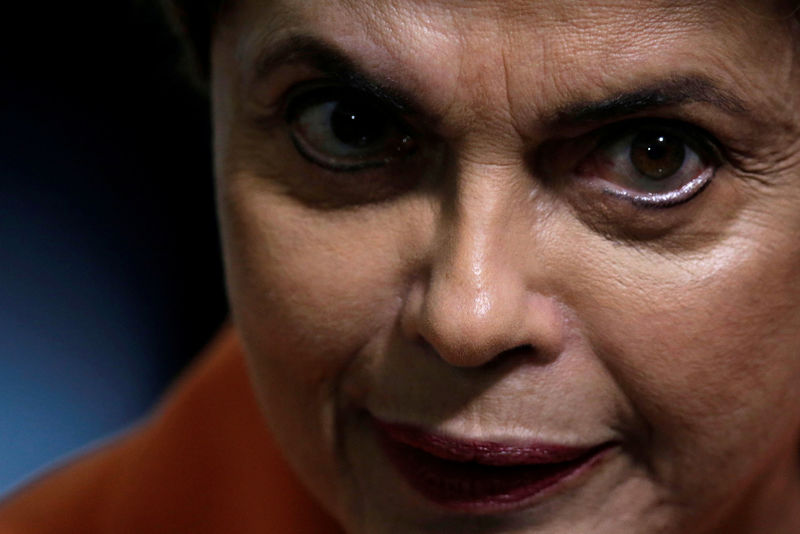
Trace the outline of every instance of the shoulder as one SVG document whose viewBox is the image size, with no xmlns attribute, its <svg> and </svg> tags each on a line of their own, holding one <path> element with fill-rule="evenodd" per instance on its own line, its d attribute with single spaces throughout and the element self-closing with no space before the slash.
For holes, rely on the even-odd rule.
<svg viewBox="0 0 800 534">
<path fill-rule="evenodd" d="M 111 487 L 119 464 L 136 441 L 135 433 L 98 448 L 80 457 L 69 461 L 32 481 L 22 488 L 17 490 L 0 502 L 0 534 L 61 534 L 82 532 L 88 534 L 102 531 L 103 511 L 107 506 Z"/>
<path fill-rule="evenodd" d="M 194 365 L 175 385 L 151 417 L 123 436 L 47 474 L 0 503 L 0 534 L 100 534 L 126 532 L 216 534 L 229 534 L 257 532 L 290 533 L 301 532 L 331 534 L 339 530 L 306 492 L 284 461 L 267 430 L 249 384 L 243 355 L 233 328 L 227 327 L 219 334 Z"/>
</svg>

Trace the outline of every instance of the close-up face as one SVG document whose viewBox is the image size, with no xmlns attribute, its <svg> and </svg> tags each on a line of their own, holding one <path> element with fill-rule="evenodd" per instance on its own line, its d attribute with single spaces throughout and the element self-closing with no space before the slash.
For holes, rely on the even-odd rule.
<svg viewBox="0 0 800 534">
<path fill-rule="evenodd" d="M 272 1 L 240 0 L 227 7 L 213 37 L 211 73 L 218 196 L 229 296 L 265 420 L 291 464 L 321 503 L 351 533 L 786 533 L 800 530 L 800 48 L 798 20 L 789 3 L 755 1 L 617 2 L 609 0 L 482 1 L 478 0 Z"/>
</svg>

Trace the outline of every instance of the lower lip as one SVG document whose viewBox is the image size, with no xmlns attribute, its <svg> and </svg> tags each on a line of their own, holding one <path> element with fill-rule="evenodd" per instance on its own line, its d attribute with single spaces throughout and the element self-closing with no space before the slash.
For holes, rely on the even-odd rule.
<svg viewBox="0 0 800 534">
<path fill-rule="evenodd" d="M 569 482 L 588 472 L 600 463 L 614 445 L 609 443 L 589 448 L 579 448 L 534 444 L 517 447 L 491 442 L 466 442 L 424 432 L 414 427 L 385 423 L 376 421 L 375 427 L 383 450 L 393 465 L 414 489 L 431 501 L 450 510 L 479 514 L 494 513 L 521 508 L 550 495 Z"/>
</svg>

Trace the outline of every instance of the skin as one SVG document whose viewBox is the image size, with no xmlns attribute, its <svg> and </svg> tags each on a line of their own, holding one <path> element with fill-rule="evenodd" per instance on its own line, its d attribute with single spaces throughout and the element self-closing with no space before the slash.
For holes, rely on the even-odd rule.
<svg viewBox="0 0 800 534">
<path fill-rule="evenodd" d="M 787 533 L 800 531 L 800 241 L 800 74 L 798 24 L 785 7 L 767 2 L 460 1 L 414 0 L 267 2 L 241 0 L 222 19 L 213 43 L 212 80 L 220 216 L 231 305 L 267 422 L 295 469 L 324 506 L 353 534 L 470 532 L 491 533 Z M 577 102 L 603 99 L 671 77 L 701 74 L 739 105 L 692 101 L 636 112 L 636 116 L 670 119 L 704 129 L 724 151 L 708 186 L 687 203 L 650 209 L 590 186 L 574 166 L 586 153 L 584 138 L 603 126 L 631 118 L 614 115 L 589 123 L 565 124 L 558 113 Z M 600 467 L 547 497 L 504 512 L 478 516 L 445 510 L 419 496 L 393 469 L 377 445 L 367 415 L 461 438 L 542 441 L 580 445 L 616 440 L 619 444 Z M 290 141 L 291 126 L 280 113 L 283 96 L 295 84 L 323 76 L 311 63 L 276 61 L 259 72 L 259 61 L 289 35 L 312 36 L 340 50 L 371 78 L 397 86 L 414 97 L 423 118 L 410 117 L 418 151 L 384 166 L 349 173 L 325 169 L 301 155 Z"/>
</svg>

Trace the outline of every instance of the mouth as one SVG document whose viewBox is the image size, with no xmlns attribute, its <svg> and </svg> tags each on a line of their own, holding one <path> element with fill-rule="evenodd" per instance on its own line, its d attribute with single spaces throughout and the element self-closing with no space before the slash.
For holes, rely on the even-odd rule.
<svg viewBox="0 0 800 534">
<path fill-rule="evenodd" d="M 570 481 L 582 476 L 601 463 L 616 443 L 608 442 L 589 447 L 579 447 L 541 443 L 507 444 L 490 441 L 463 440 L 427 432 L 417 427 L 374 420 L 379 443 L 393 466 L 412 487 L 433 503 L 454 511 L 480 514 L 495 513 L 524 507 L 555 492 Z"/>
</svg>

